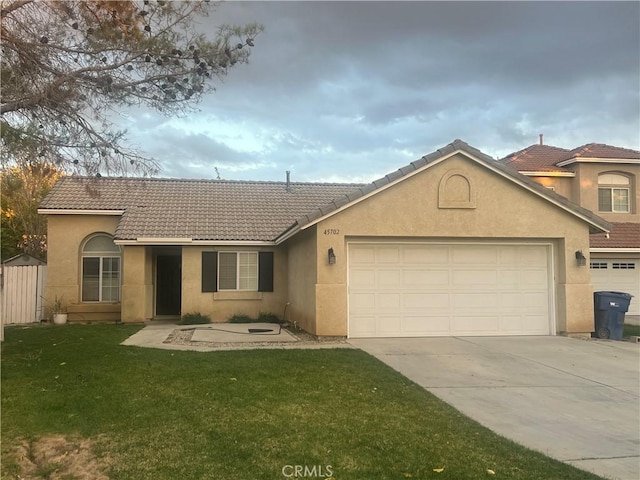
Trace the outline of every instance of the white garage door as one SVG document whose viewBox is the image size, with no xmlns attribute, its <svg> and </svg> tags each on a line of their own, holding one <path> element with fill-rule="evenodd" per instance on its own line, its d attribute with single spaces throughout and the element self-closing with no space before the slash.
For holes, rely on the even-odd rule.
<svg viewBox="0 0 640 480">
<path fill-rule="evenodd" d="M 636 259 L 597 259 L 591 258 L 591 281 L 595 291 L 614 291 L 628 293 L 634 296 L 631 301 L 628 315 L 640 315 L 640 262 Z"/>
<path fill-rule="evenodd" d="M 471 335 L 547 335 L 551 333 L 552 308 L 549 267 L 549 247 L 545 245 L 431 244 L 416 244 L 350 243 L 349 248 L 349 337 L 390 337 Z"/>
</svg>

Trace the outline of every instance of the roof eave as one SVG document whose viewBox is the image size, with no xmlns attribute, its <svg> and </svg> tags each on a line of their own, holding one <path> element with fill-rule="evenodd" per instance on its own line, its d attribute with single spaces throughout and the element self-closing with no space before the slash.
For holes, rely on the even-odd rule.
<svg viewBox="0 0 640 480">
<path fill-rule="evenodd" d="M 575 172 L 551 171 L 525 171 L 519 170 L 519 173 L 528 177 L 574 177 L 576 176 Z"/>
<path fill-rule="evenodd" d="M 120 216 L 124 214 L 126 210 L 112 210 L 90 209 L 72 209 L 50 208 L 38 208 L 37 213 L 45 215 L 97 215 L 116 216 Z"/>
<path fill-rule="evenodd" d="M 556 166 L 563 167 L 571 164 L 578 163 L 611 163 L 634 164 L 640 164 L 640 159 L 609 158 L 587 157 L 572 157 L 572 158 L 556 163 Z"/>
</svg>

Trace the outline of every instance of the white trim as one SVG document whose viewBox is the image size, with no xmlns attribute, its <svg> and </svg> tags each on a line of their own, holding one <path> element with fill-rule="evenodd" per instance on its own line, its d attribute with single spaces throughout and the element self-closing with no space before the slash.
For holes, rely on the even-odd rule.
<svg viewBox="0 0 640 480">
<path fill-rule="evenodd" d="M 315 225 L 334 215 L 391 187 L 444 161 L 457 154 L 461 154 L 470 159 L 496 173 L 504 178 L 513 182 L 541 198 L 548 201 L 605 233 L 610 231 L 598 225 L 588 218 L 538 191 L 534 188 L 522 182 L 518 179 L 506 173 L 486 162 L 461 149 L 458 149 L 451 153 L 443 156 L 435 160 L 428 162 L 423 166 L 405 175 L 354 200 L 327 214 L 323 215 L 301 227 L 298 224 L 280 236 L 276 238 L 276 244 L 280 244 L 300 231 Z"/>
<path fill-rule="evenodd" d="M 105 210 L 79 209 L 53 209 L 39 208 L 37 211 L 38 214 L 55 215 L 59 214 L 62 215 L 97 215 L 116 216 L 120 216 L 124 214 L 126 210 Z"/>
<path fill-rule="evenodd" d="M 206 246 L 273 246 L 278 245 L 273 241 L 227 241 L 205 240 L 194 240 L 186 238 L 182 239 L 178 238 L 154 238 L 150 239 L 142 238 L 134 240 L 114 240 L 114 243 L 118 245 L 183 245 Z"/>
<path fill-rule="evenodd" d="M 527 240 L 519 242 L 514 240 L 498 241 L 481 237 L 475 240 L 454 240 L 450 241 L 434 240 L 404 240 L 394 241 L 391 239 L 384 239 L 378 240 L 375 238 L 351 240 L 346 240 L 346 257 L 347 273 L 346 277 L 347 293 L 347 303 L 346 307 L 347 311 L 347 323 L 346 327 L 347 333 L 347 338 L 350 338 L 350 320 L 349 316 L 350 308 L 349 304 L 350 300 L 350 261 L 349 257 L 350 253 L 350 246 L 360 244 L 370 244 L 381 245 L 385 244 L 394 245 L 442 245 L 446 246 L 455 245 L 492 245 L 496 246 L 517 245 L 526 245 L 545 246 L 547 253 L 548 276 L 547 277 L 549 296 L 548 304 L 549 318 L 549 336 L 557 336 L 557 307 L 556 290 L 558 286 L 555 280 L 555 269 L 556 271 L 554 246 L 553 242 L 543 241 L 529 241 Z"/>
<path fill-rule="evenodd" d="M 559 172 L 551 171 L 553 172 L 541 171 L 519 171 L 520 174 L 530 177 L 574 177 L 576 176 L 575 172 Z"/>
<path fill-rule="evenodd" d="M 586 157 L 573 157 L 573 158 L 557 163 L 556 165 L 561 167 L 575 163 L 611 163 L 634 164 L 640 164 L 640 159 L 630 159 L 608 158 Z"/>
<path fill-rule="evenodd" d="M 590 248 L 589 251 L 591 253 L 640 253 L 640 248 L 617 248 L 609 247 L 607 248 Z"/>
<path fill-rule="evenodd" d="M 164 238 L 150 237 L 141 237 L 136 239 L 136 244 L 164 244 L 179 245 L 188 244 L 192 243 L 192 239 L 188 237 L 168 237 Z"/>
</svg>

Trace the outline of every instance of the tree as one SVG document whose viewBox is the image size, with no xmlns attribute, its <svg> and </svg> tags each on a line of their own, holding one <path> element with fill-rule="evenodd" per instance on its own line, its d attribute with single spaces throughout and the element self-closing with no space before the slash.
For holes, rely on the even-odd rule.
<svg viewBox="0 0 640 480">
<path fill-rule="evenodd" d="M 0 183 L 1 193 L 0 200 L 2 259 L 6 259 L 23 252 L 42 259 L 46 259 L 46 217 L 37 214 L 37 207 L 62 174 L 54 165 L 38 162 L 25 161 L 17 165 L 4 168 L 0 171 Z"/>
<path fill-rule="evenodd" d="M 20 157 L 39 158 L 66 170 L 88 174 L 153 174 L 157 168 L 156 163 L 126 144 L 125 132 L 115 128 L 113 117 L 123 107 L 144 105 L 168 115 L 188 113 L 233 66 L 247 61 L 256 36 L 262 31 L 261 25 L 222 26 L 212 40 L 196 32 L 196 21 L 207 16 L 211 7 L 208 0 L 176 2 L 163 0 L 123 1 L 99 0 L 66 1 L 50 0 L 0 0 L 2 54 L 1 71 L 0 131 L 3 147 L 3 158 L 10 161 Z"/>
</svg>

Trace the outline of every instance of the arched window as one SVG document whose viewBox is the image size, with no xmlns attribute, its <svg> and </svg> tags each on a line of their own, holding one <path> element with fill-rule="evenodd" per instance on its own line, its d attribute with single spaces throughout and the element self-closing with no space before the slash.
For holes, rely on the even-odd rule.
<svg viewBox="0 0 640 480">
<path fill-rule="evenodd" d="M 113 241 L 112 237 L 106 234 L 98 234 L 89 238 L 84 244 L 82 251 L 82 302 L 118 302 L 120 298 L 121 268 L 121 250 Z"/>
<path fill-rule="evenodd" d="M 629 200 L 630 196 L 630 181 L 629 177 L 615 173 L 605 173 L 598 176 L 598 208 L 600 212 L 610 212 L 629 213 L 630 204 Z"/>
</svg>

